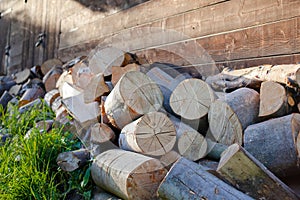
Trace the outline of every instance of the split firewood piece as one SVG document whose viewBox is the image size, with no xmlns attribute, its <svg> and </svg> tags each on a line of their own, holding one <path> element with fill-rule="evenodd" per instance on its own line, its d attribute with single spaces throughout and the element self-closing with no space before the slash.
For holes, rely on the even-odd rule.
<svg viewBox="0 0 300 200">
<path fill-rule="evenodd" d="M 97 156 L 91 167 L 91 174 L 94 181 L 96 185 L 117 196 L 121 198 L 130 200 L 137 199 L 146 199 L 144 200 L 156 199 L 157 197 L 156 191 L 160 183 L 166 174 L 166 170 L 159 161 L 159 160 L 135 153 L 118 149 L 113 149 L 105 152 Z"/>
<path fill-rule="evenodd" d="M 287 114 L 289 109 L 288 102 L 288 96 L 285 89 L 281 84 L 271 81 L 266 81 L 261 84 L 260 93 L 259 117 L 280 117 Z"/>
<path fill-rule="evenodd" d="M 61 90 L 61 88 L 65 82 L 69 83 L 69 84 L 73 85 L 73 81 L 71 73 L 68 71 L 64 71 L 60 76 L 56 83 L 56 89 L 57 87 L 60 92 L 61 93 L 62 93 Z"/>
<path fill-rule="evenodd" d="M 41 79 L 43 78 L 44 74 L 42 73 L 41 66 L 37 65 L 35 66 L 33 66 L 30 70 L 33 75 L 38 78 Z"/>
<path fill-rule="evenodd" d="M 226 95 L 224 100 L 219 99 L 212 103 L 210 107 L 208 115 L 210 139 L 228 145 L 235 143 L 242 145 L 243 139 L 243 130 L 249 125 L 255 123 L 258 117 L 259 105 L 259 94 L 255 90 L 247 88 L 241 88 Z"/>
<path fill-rule="evenodd" d="M 59 78 L 63 72 L 63 70 L 61 66 L 58 66 L 54 67 L 50 70 L 48 72 L 43 78 L 43 82 L 45 86 L 46 92 L 50 91 L 51 90 L 56 88 L 56 84 Z"/>
<path fill-rule="evenodd" d="M 13 96 L 8 92 L 6 90 L 2 95 L 0 99 L 0 105 L 2 105 L 2 108 L 5 110 L 7 106 L 7 105 L 9 102 L 11 100 L 15 97 Z"/>
<path fill-rule="evenodd" d="M 80 94 L 84 91 L 82 89 L 77 87 L 74 85 L 67 82 L 65 82 L 60 89 L 60 96 L 64 99 L 79 95 Z"/>
<path fill-rule="evenodd" d="M 91 143 L 98 144 L 100 144 L 109 141 L 113 141 L 115 138 L 116 137 L 114 132 L 108 125 L 101 123 L 97 123 L 90 127 L 91 135 Z"/>
<path fill-rule="evenodd" d="M 35 126 L 37 128 L 42 131 L 44 131 L 49 132 L 52 128 L 54 121 L 52 120 L 44 120 L 37 122 Z"/>
<path fill-rule="evenodd" d="M 41 70 L 44 76 L 45 75 L 49 72 L 47 71 L 49 71 L 54 67 L 61 67 L 63 63 L 58 59 L 54 58 L 55 59 L 50 59 L 44 62 L 41 66 Z"/>
<path fill-rule="evenodd" d="M 90 159 L 90 154 L 88 150 L 86 149 L 80 149 L 80 150 L 65 152 L 59 154 L 56 160 L 57 163 L 60 168 L 65 171 L 71 172 L 84 166 Z"/>
<path fill-rule="evenodd" d="M 80 62 L 82 62 L 86 60 L 87 58 L 87 56 L 80 56 L 78 57 L 77 57 L 69 61 L 62 66 L 64 70 L 68 70 L 74 66 L 76 64 Z"/>
<path fill-rule="evenodd" d="M 123 67 L 119 66 L 112 66 L 112 77 L 111 81 L 113 85 L 116 85 L 120 78 L 126 73 L 130 71 L 140 71 L 140 65 L 133 63 L 134 64 L 129 64 Z"/>
<path fill-rule="evenodd" d="M 233 144 L 225 151 L 221 158 L 217 171 L 223 179 L 230 183 L 241 191 L 256 199 L 268 199 L 281 200 L 283 199 L 296 200 L 300 198 L 286 185 L 266 168 L 263 164 L 254 158 L 251 154 L 244 150 L 241 146 L 237 144 Z"/>
<path fill-rule="evenodd" d="M 85 121 L 97 119 L 100 115 L 99 103 L 97 102 L 93 102 L 88 104 L 84 103 L 84 100 L 82 92 L 81 94 L 67 98 L 63 99 L 62 102 L 63 104 L 71 115 L 81 123 L 85 122 Z"/>
<path fill-rule="evenodd" d="M 166 110 L 171 113 L 173 113 L 171 108 L 170 105 L 170 97 L 173 91 L 180 82 L 191 77 L 188 75 L 182 75 L 176 70 L 167 65 L 159 63 L 154 63 L 149 67 L 153 67 L 145 74 L 148 76 L 159 86 L 161 90 L 164 97 L 163 105 Z"/>
<path fill-rule="evenodd" d="M 71 68 L 71 72 L 73 83 L 76 86 L 82 89 L 88 89 L 87 87 L 90 82 L 95 75 L 91 70 L 87 64 L 88 63 L 83 62 L 79 62 Z"/>
<path fill-rule="evenodd" d="M 54 113 L 56 113 L 60 108 L 61 106 L 62 108 L 62 97 L 61 96 L 57 96 L 59 97 L 55 98 L 51 105 L 51 108 Z"/>
<path fill-rule="evenodd" d="M 158 194 L 161 199 L 229 199 L 233 200 L 236 199 L 241 200 L 252 199 L 252 198 L 232 187 L 208 172 L 205 171 L 205 168 L 198 164 L 188 160 L 184 158 L 180 158 L 173 166 L 168 173 L 160 185 L 158 189 Z"/>
<path fill-rule="evenodd" d="M 30 109 L 34 107 L 38 107 L 42 105 L 42 102 L 40 98 L 39 98 L 35 99 L 35 100 L 28 103 L 24 105 L 19 108 L 19 111 L 21 114 Z"/>
<path fill-rule="evenodd" d="M 198 164 L 200 164 L 203 168 L 206 171 L 218 177 L 217 170 L 219 162 L 211 160 L 206 159 L 202 159 L 200 160 L 199 160 Z"/>
<path fill-rule="evenodd" d="M 21 84 L 19 84 L 12 86 L 9 90 L 9 92 L 11 95 L 18 96 L 20 93 L 22 86 Z"/>
<path fill-rule="evenodd" d="M 294 87 L 299 87 L 300 83 L 300 65 L 291 64 L 289 65 L 265 65 L 236 70 L 231 70 L 225 69 L 219 74 L 207 78 L 205 82 L 209 83 L 214 90 L 223 91 L 244 87 L 259 88 L 262 81 L 272 81 L 282 83 Z"/>
<path fill-rule="evenodd" d="M 60 94 L 58 90 L 56 89 L 54 89 L 50 91 L 45 94 L 44 99 L 47 105 L 51 107 L 53 102 L 54 102 L 54 100 L 60 96 Z"/>
<path fill-rule="evenodd" d="M 36 88 L 43 88 L 41 89 L 45 90 L 45 88 L 44 84 L 42 80 L 38 78 L 33 78 L 35 79 L 28 79 L 28 81 L 22 85 L 22 88 L 20 92 L 22 95 L 27 89 Z"/>
<path fill-rule="evenodd" d="M 25 93 L 24 93 L 19 102 L 19 107 L 20 107 L 36 99 L 41 97 L 42 98 L 43 98 L 45 93 L 43 89 L 39 88 L 29 88 L 31 89 L 27 89 Z"/>
<path fill-rule="evenodd" d="M 17 73 L 15 75 L 14 79 L 17 84 L 21 84 L 26 82 L 31 76 L 31 72 L 30 69 L 24 69 L 24 70 Z"/>
<path fill-rule="evenodd" d="M 116 127 L 120 129 L 140 116 L 146 113 L 159 110 L 162 106 L 163 96 L 159 88 L 156 83 L 152 81 L 149 77 L 144 74 L 140 72 L 135 71 L 131 71 L 126 73 L 120 80 L 108 96 L 105 102 L 105 111 L 110 122 Z"/>
<path fill-rule="evenodd" d="M 149 155 L 158 156 L 163 155 L 172 150 L 175 144 L 176 140 L 176 133 L 175 128 L 171 120 L 164 114 L 160 112 L 151 112 L 144 115 L 138 119 L 127 125 L 122 129 L 119 139 L 119 145 L 121 149 L 133 151 Z"/>
<path fill-rule="evenodd" d="M 173 151 L 170 151 L 160 157 L 159 160 L 164 167 L 168 170 L 169 170 L 176 161 L 180 158 L 181 158 L 181 155 L 177 153 L 178 152 L 171 150 Z"/>
<path fill-rule="evenodd" d="M 58 121 L 63 118 L 69 116 L 68 112 L 64 106 L 60 106 L 55 112 L 55 119 Z"/>
<path fill-rule="evenodd" d="M 197 131 L 191 127 L 187 125 L 178 119 L 172 116 L 170 116 L 170 118 L 174 125 L 176 129 L 176 138 L 177 138 L 175 147 L 174 149 L 182 156 L 190 160 L 195 161 L 200 159 L 206 156 L 207 152 L 207 142 L 203 135 L 202 135 Z"/>
<path fill-rule="evenodd" d="M 98 74 L 92 78 L 86 88 L 83 93 L 84 97 L 84 102 L 87 103 L 91 103 L 97 100 L 98 99 L 99 101 L 100 96 L 110 91 L 104 80 L 104 78 L 103 74 Z"/>
<path fill-rule="evenodd" d="M 244 148 L 267 167 L 271 171 L 276 175 L 282 177 L 292 175 L 292 176 L 300 172 L 299 163 L 300 141 L 299 130 L 300 132 L 300 114 L 296 113 L 282 117 L 271 119 L 270 120 L 248 126 L 244 133 Z"/>
<path fill-rule="evenodd" d="M 125 53 L 125 52 L 117 48 L 113 47 L 103 47 L 105 48 L 94 50 L 96 51 L 92 52 L 90 57 L 89 58 L 89 66 L 91 70 L 94 74 L 102 73 L 105 77 L 111 75 L 112 73 L 112 66 L 118 66 L 122 67 L 128 65 L 126 64 L 135 63 L 136 61 L 135 55 L 129 53 Z"/>
<path fill-rule="evenodd" d="M 208 84 L 201 80 L 192 78 L 193 79 L 187 79 L 179 83 L 172 93 L 170 99 L 170 106 L 175 113 L 185 119 L 190 120 L 199 120 L 206 115 L 211 104 L 216 98 L 216 96 L 213 91 Z"/>
<path fill-rule="evenodd" d="M 101 123 L 107 124 L 109 123 L 109 119 L 108 119 L 106 114 L 104 105 L 106 100 L 107 96 L 101 96 L 100 106 L 101 116 Z"/>
</svg>

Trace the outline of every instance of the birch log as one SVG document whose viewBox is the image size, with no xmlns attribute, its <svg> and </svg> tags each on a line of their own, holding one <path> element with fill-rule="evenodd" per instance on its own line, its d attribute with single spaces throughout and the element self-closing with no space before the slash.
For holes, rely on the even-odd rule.
<svg viewBox="0 0 300 200">
<path fill-rule="evenodd" d="M 163 98 L 162 94 L 158 86 L 148 77 L 144 74 L 140 72 L 135 71 L 131 71 L 126 73 L 119 81 L 109 95 L 108 95 L 104 105 L 106 114 L 111 123 L 116 127 L 120 129 L 140 116 L 146 113 L 159 110 L 162 106 Z"/>
<path fill-rule="evenodd" d="M 219 99 L 212 103 L 210 107 L 208 115 L 209 127 L 209 131 L 211 139 L 218 142 L 223 144 L 230 145 L 234 143 L 242 144 L 243 136 L 243 130 L 249 125 L 255 123 L 258 117 L 259 105 L 259 94 L 255 90 L 247 88 L 241 88 L 226 95 L 224 100 Z"/>
<path fill-rule="evenodd" d="M 273 174 L 261 163 L 257 160 L 249 153 L 237 144 L 233 144 L 225 151 L 221 158 L 217 171 L 223 179 L 230 183 L 243 192 L 246 193 L 256 199 L 288 200 L 296 200 L 300 198 L 286 185 Z"/>
<path fill-rule="evenodd" d="M 118 149 L 109 150 L 97 156 L 91 167 L 91 174 L 94 181 L 96 185 L 104 189 L 109 192 L 114 194 L 124 199 L 140 200 L 155 199 L 157 198 L 156 192 L 159 185 L 162 180 L 166 174 L 166 170 L 165 169 L 160 162 L 156 159 L 132 152 L 122 150 Z"/>
<path fill-rule="evenodd" d="M 294 64 L 287 65 L 265 65 L 236 70 L 231 70 L 225 69 L 219 74 L 207 78 L 206 81 L 215 90 L 221 91 L 243 87 L 259 88 L 262 81 L 273 81 L 285 84 L 289 86 L 299 87 L 300 83 L 300 65 Z"/>
<path fill-rule="evenodd" d="M 138 119 L 127 125 L 122 129 L 119 139 L 119 145 L 121 149 L 133 151 L 149 155 L 158 156 L 163 155 L 172 150 L 176 141 L 176 132 L 174 126 L 172 122 L 165 114 L 158 112 L 152 112 L 146 114 Z"/>
</svg>

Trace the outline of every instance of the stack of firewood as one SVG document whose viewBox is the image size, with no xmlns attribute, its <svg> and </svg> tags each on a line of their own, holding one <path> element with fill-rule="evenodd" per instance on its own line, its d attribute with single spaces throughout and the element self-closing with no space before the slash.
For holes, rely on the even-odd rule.
<svg viewBox="0 0 300 200">
<path fill-rule="evenodd" d="M 268 65 L 238 70 L 224 70 L 219 74 L 202 79 L 193 77 L 190 73 L 179 73 L 172 64 L 158 63 L 142 65 L 134 54 L 128 53 L 112 47 L 100 49 L 90 57 L 78 57 L 64 64 L 55 59 L 49 60 L 42 65 L 20 72 L 9 78 L 5 77 L 0 89 L 3 93 L 0 102 L 4 107 L 17 95 L 22 96 L 19 101 L 20 111 L 39 103 L 42 96 L 56 114 L 56 122 L 76 132 L 77 137 L 81 139 L 85 147 L 76 151 L 60 153 L 56 161 L 63 170 L 72 171 L 84 166 L 89 160 L 93 159 L 91 170 L 93 180 L 99 188 L 93 199 L 159 199 L 299 199 L 295 191 L 288 186 L 299 188 L 299 184 L 290 185 L 289 179 L 300 174 L 299 161 L 300 143 L 299 86 L 300 82 L 299 73 L 300 65 L 282 65 L 272 66 Z M 54 122 L 47 122 L 49 129 Z M 25 137 L 31 137 L 29 132 Z"/>
</svg>

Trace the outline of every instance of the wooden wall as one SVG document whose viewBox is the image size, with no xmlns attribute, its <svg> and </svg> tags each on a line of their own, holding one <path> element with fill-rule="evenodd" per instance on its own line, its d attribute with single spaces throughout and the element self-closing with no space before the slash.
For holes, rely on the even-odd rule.
<svg viewBox="0 0 300 200">
<path fill-rule="evenodd" d="M 24 1 L 26 0 L 1 0 L 0 5 L 1 18 L 0 21 L 0 36 L 1 40 L 0 45 L 0 53 L 1 73 L 12 73 L 22 69 L 31 67 L 34 65 L 39 65 L 46 60 L 57 56 L 59 39 L 59 33 L 60 11 L 61 0 L 40 0 L 36 1 L 30 0 Z M 45 40 L 45 48 L 41 45 L 35 48 L 35 44 L 38 40 L 38 36 L 41 32 L 46 34 Z M 10 46 L 9 56 L 6 56 L 4 52 L 5 46 Z"/>
<path fill-rule="evenodd" d="M 8 69 L 12 71 L 38 64 L 49 58 L 58 57 L 64 61 L 66 61 L 79 55 L 87 55 L 99 45 L 111 45 L 136 53 L 147 62 L 159 61 L 164 62 L 171 62 L 178 65 L 203 67 L 215 70 L 220 70 L 224 67 L 242 68 L 266 63 L 271 64 L 294 63 L 300 62 L 300 0 L 294 0 L 149 0 L 99 1 L 85 0 L 41 0 L 37 1 L 29 0 L 25 1 L 19 0 L 1 0 L 0 5 L 1 18 L 0 23 L 0 53 L 1 73 Z M 33 47 L 40 32 L 46 32 L 46 47 Z M 9 57 L 4 56 L 4 47 L 9 44 L 11 48 Z"/>
<path fill-rule="evenodd" d="M 158 61 L 172 62 L 181 65 L 217 66 L 219 70 L 223 67 L 239 68 L 268 63 L 275 64 L 300 62 L 300 0 L 295 0 L 200 0 L 152 0 L 126 10 L 102 17 L 97 13 L 91 13 L 92 19 L 87 21 L 82 20 L 70 23 L 74 17 L 64 18 L 62 22 L 62 31 L 59 48 L 60 59 L 67 60 L 73 56 L 87 54 L 99 44 L 111 44 L 135 52 L 149 62 Z M 192 59 L 198 55 L 198 59 Z"/>
</svg>

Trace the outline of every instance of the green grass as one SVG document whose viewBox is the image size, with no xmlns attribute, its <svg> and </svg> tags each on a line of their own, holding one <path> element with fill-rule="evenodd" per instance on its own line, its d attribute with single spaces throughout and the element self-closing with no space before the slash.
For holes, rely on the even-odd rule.
<svg viewBox="0 0 300 200">
<path fill-rule="evenodd" d="M 92 186 L 89 174 L 89 165 L 84 168 L 70 173 L 62 171 L 56 164 L 57 155 L 62 152 L 78 149 L 80 145 L 79 139 L 75 139 L 72 133 L 63 131 L 63 127 L 53 129 L 48 133 L 45 132 L 40 135 L 39 130 L 33 128 L 32 133 L 29 139 L 24 139 L 24 135 L 33 127 L 37 121 L 55 118 L 52 112 L 45 104 L 40 108 L 36 107 L 22 114 L 19 113 L 17 106 L 10 106 L 11 110 L 5 113 L 1 107 L 0 109 L 1 113 L 0 122 L 1 129 L 12 136 L 8 141 L 0 145 L 0 199 L 67 199 L 69 194 L 76 192 L 81 196 L 81 199 L 90 199 Z"/>
</svg>

